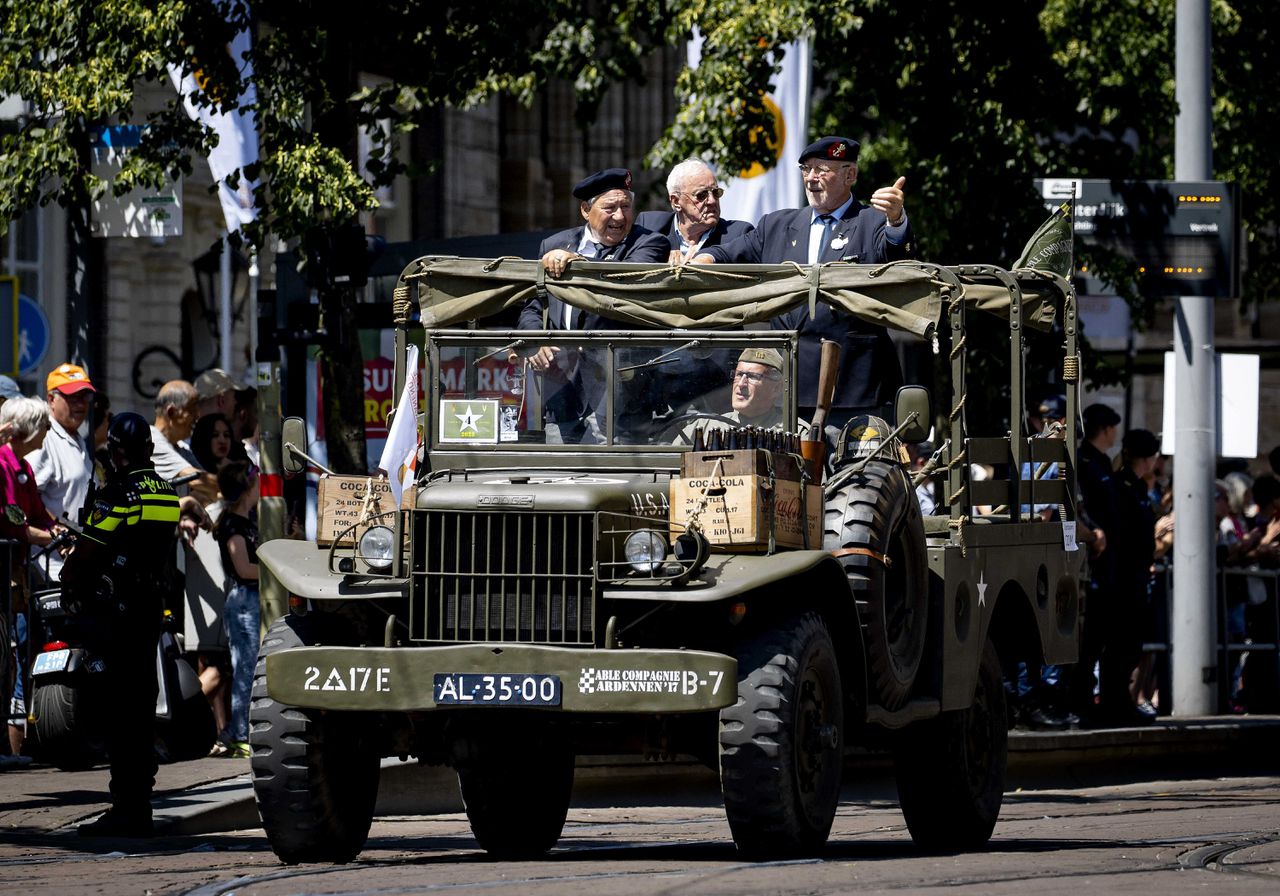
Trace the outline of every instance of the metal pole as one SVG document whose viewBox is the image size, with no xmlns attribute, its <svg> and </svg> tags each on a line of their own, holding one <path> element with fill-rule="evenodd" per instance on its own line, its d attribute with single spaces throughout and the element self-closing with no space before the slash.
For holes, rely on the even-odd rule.
<svg viewBox="0 0 1280 896">
<path fill-rule="evenodd" d="M 259 343 L 258 334 L 258 318 L 257 297 L 260 275 L 257 251 L 250 245 L 249 254 L 248 312 L 246 318 L 248 329 L 247 343 L 249 348 L 249 356 L 256 364 L 256 351 Z"/>
<path fill-rule="evenodd" d="M 1173 713 L 1184 716 L 1209 714 L 1216 710 L 1215 528 L 1213 524 L 1212 496 L 1217 440 L 1213 299 L 1198 296 L 1179 298 L 1175 310 L 1175 448 L 1174 505 L 1178 519 L 1174 548 L 1174 598 L 1171 620 Z M 1175 126 L 1175 178 L 1181 181 L 1206 180 L 1212 178 L 1212 127 L 1210 97 L 1210 25 L 1208 0 L 1178 0 L 1176 8 L 1176 97 L 1179 109 Z"/>
<path fill-rule="evenodd" d="M 228 234 L 224 234 L 221 241 L 219 280 L 219 367 L 225 371 L 231 372 L 232 342 L 232 267 L 231 258 L 232 248 Z"/>
<path fill-rule="evenodd" d="M 287 509 L 284 493 L 281 436 L 281 385 L 280 352 L 275 316 L 277 309 L 276 301 L 260 304 L 255 297 L 255 303 L 265 315 L 258 328 L 260 342 L 255 346 L 257 401 L 257 410 L 259 423 L 260 489 L 258 519 L 260 543 L 285 537 Z M 288 612 L 288 593 L 267 567 L 261 565 L 259 586 L 261 626 L 263 633 L 274 620 Z"/>
</svg>

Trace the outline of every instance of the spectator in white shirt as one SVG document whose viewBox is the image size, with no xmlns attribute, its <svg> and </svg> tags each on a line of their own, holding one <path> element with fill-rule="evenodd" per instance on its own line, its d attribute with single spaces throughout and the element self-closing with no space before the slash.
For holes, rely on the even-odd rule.
<svg viewBox="0 0 1280 896">
<path fill-rule="evenodd" d="M 67 518 L 76 523 L 85 503 L 93 475 L 93 455 L 79 431 L 89 413 L 95 389 L 83 367 L 65 362 L 49 373 L 46 380 L 47 396 L 50 412 L 50 427 L 43 447 L 27 457 L 34 471 L 36 484 L 46 508 L 55 519 Z M 62 565 L 61 556 L 48 554 L 48 574 L 53 581 L 59 578 Z"/>
</svg>

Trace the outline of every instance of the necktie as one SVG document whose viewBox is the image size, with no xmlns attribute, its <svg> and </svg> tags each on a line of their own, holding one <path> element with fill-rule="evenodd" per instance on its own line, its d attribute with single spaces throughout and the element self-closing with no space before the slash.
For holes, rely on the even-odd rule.
<svg viewBox="0 0 1280 896">
<path fill-rule="evenodd" d="M 809 263 L 818 263 L 827 248 L 834 219 L 832 215 L 819 215 L 814 222 L 814 228 L 820 228 L 815 241 L 812 234 L 810 243 Z"/>
</svg>

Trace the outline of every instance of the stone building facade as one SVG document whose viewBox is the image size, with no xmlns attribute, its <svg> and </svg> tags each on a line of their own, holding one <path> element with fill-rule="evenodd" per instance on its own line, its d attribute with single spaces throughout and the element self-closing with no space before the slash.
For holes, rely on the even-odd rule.
<svg viewBox="0 0 1280 896">
<path fill-rule="evenodd" d="M 369 229 L 394 242 L 568 227 L 580 219 L 570 186 L 591 171 L 620 164 L 635 171 L 639 207 L 661 207 L 661 196 L 647 192 L 665 179 L 665 172 L 644 172 L 644 157 L 674 115 L 673 85 L 683 54 L 673 49 L 650 58 L 644 82 L 615 85 L 606 96 L 595 122 L 585 129 L 576 124 L 574 93 L 568 84 L 551 85 L 529 109 L 505 98 L 468 111 L 440 109 L 428 126 L 417 129 L 401 146 L 419 166 L 435 166 L 430 174 L 411 180 L 403 178 L 383 193 L 383 206 L 369 217 Z M 152 414 L 151 395 L 158 383 L 217 363 L 217 306 L 202 306 L 193 264 L 219 241 L 224 225 L 207 166 L 198 161 L 183 185 L 183 234 L 166 238 L 109 238 L 101 240 L 101 285 L 100 326 L 89 334 L 88 366 L 95 384 L 110 397 L 113 409 Z M 42 395 L 46 370 L 71 357 L 75 349 L 74 328 L 67 311 L 66 215 L 57 206 L 33 211 L 0 242 L 0 268 L 21 278 L 20 288 L 42 308 L 49 324 L 49 349 L 37 365 L 18 378 L 26 393 Z M 237 280 L 231 356 L 234 376 L 246 375 L 251 356 L 247 276 Z M 275 286 L 277 246 L 267 246 L 258 260 L 259 288 Z M 157 95 L 139 97 L 139 113 L 170 98 Z"/>
</svg>

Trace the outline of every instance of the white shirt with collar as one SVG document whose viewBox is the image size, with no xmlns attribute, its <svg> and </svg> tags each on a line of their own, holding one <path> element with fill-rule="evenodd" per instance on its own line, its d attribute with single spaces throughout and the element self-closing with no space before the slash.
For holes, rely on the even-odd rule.
<svg viewBox="0 0 1280 896">
<path fill-rule="evenodd" d="M 38 491 L 49 513 L 57 520 L 65 516 L 73 522 L 79 523 L 79 514 L 86 501 L 94 470 L 93 458 L 84 441 L 77 433 L 70 432 L 50 417 L 50 425 L 43 447 L 26 458 L 32 466 Z M 63 561 L 58 552 L 51 552 L 40 561 L 43 568 L 46 563 L 50 579 L 59 580 Z"/>
<path fill-rule="evenodd" d="M 824 224 L 820 219 L 821 213 L 811 209 L 811 215 L 808 258 L 810 264 L 816 263 L 821 251 L 823 237 L 826 231 Z M 904 207 L 902 220 L 896 225 L 886 223 L 886 239 L 891 245 L 901 245 L 905 240 L 908 221 L 907 214 Z M 831 225 L 833 231 L 855 201 L 852 193 L 847 201 L 828 215 L 834 219 Z"/>
<path fill-rule="evenodd" d="M 589 225 L 583 225 L 583 235 L 576 250 L 577 254 L 588 260 L 593 260 L 604 254 L 613 247 L 606 247 L 598 236 L 594 233 Z M 564 312 L 563 329 L 572 329 L 572 318 L 576 309 L 571 305 L 564 303 Z"/>
<path fill-rule="evenodd" d="M 34 472 L 38 490 L 50 514 L 59 519 L 64 515 L 78 523 L 77 515 L 84 505 L 93 473 L 93 459 L 83 439 L 76 433 L 70 432 L 51 417 L 49 429 L 43 447 L 28 457 Z"/>
</svg>

